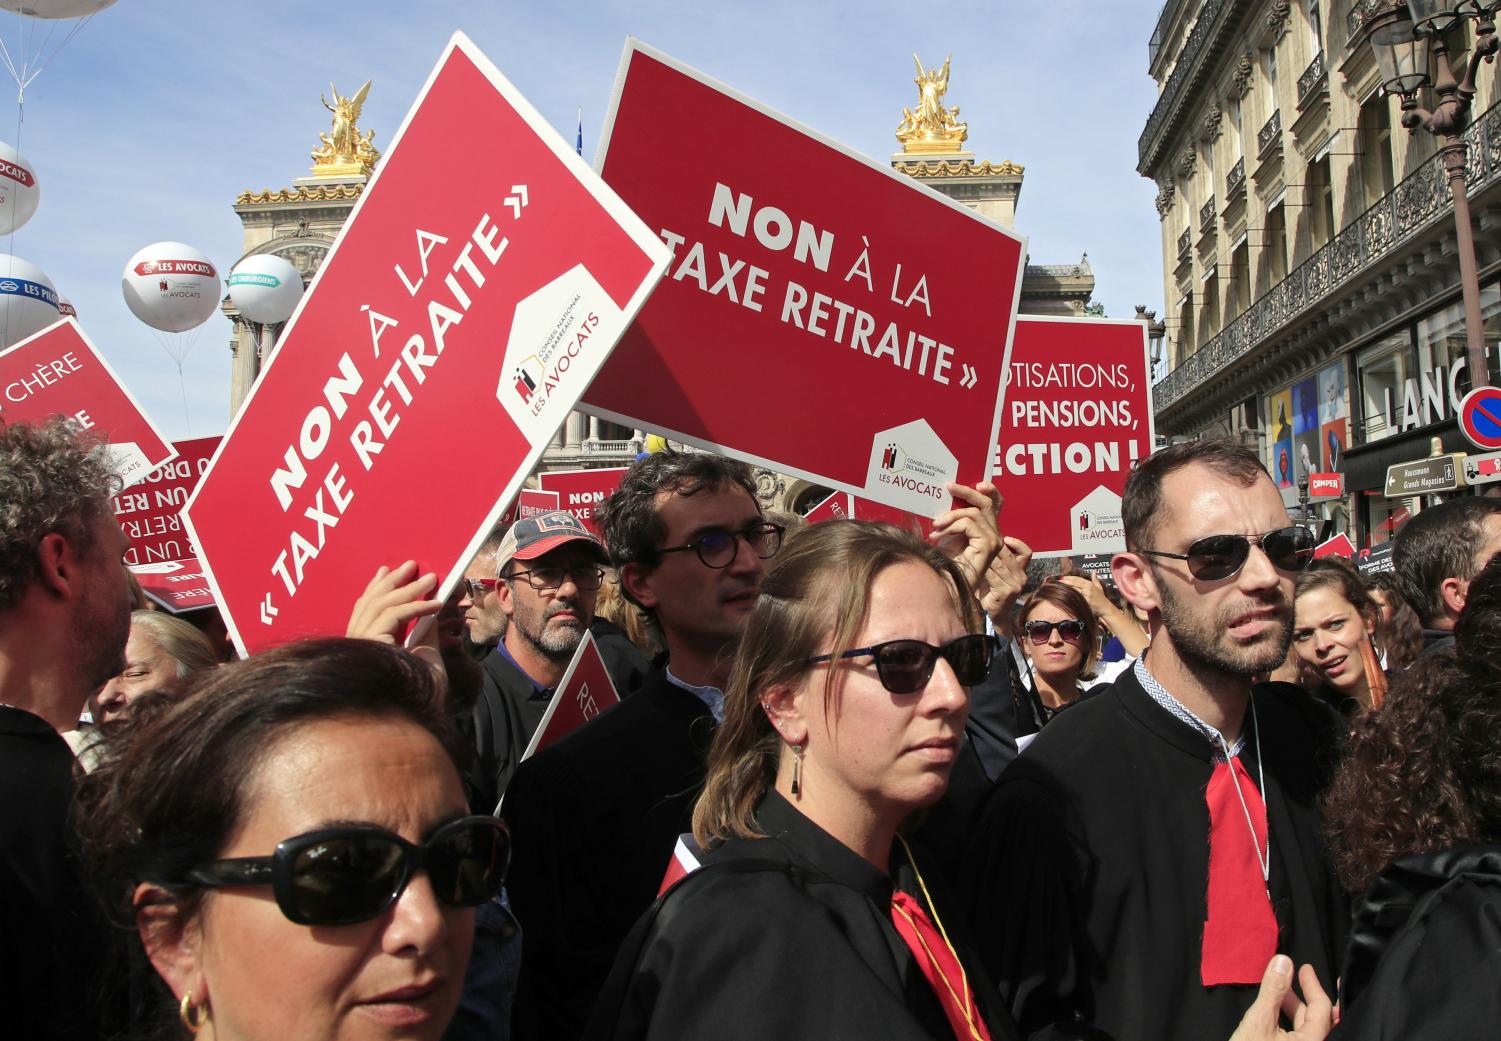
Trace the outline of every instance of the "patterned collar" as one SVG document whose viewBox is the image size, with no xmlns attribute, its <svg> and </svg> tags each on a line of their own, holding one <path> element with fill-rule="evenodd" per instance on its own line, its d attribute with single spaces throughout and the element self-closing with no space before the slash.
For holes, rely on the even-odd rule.
<svg viewBox="0 0 1501 1041">
<path fill-rule="evenodd" d="M 1198 717 L 1166 690 L 1149 672 L 1144 659 L 1138 659 L 1133 666 L 1134 676 L 1151 699 L 1177 719 L 1204 735 L 1214 747 L 1213 762 L 1226 762 L 1223 737 L 1218 730 Z M 1244 730 L 1235 743 L 1230 746 L 1230 757 L 1238 757 L 1246 744 Z"/>
</svg>

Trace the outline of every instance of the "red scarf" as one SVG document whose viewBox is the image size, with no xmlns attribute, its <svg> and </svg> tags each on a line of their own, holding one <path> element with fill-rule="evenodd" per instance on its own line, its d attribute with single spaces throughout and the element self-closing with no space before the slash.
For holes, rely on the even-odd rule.
<svg viewBox="0 0 1501 1041">
<path fill-rule="evenodd" d="M 918 901 L 900 890 L 894 890 L 892 900 L 892 920 L 899 934 L 912 952 L 917 964 L 938 998 L 958 1041 L 990 1041 L 989 1032 L 975 1005 L 972 989 L 957 957 L 942 934 L 934 925 Z"/>
<path fill-rule="evenodd" d="M 1262 797 L 1238 757 L 1216 765 L 1205 792 L 1210 818 L 1207 912 L 1201 951 L 1201 978 L 1204 986 L 1259 983 L 1277 948 L 1278 931 L 1259 857 L 1269 858 L 1267 813 Z M 1252 826 L 1257 838 L 1252 841 Z"/>
</svg>

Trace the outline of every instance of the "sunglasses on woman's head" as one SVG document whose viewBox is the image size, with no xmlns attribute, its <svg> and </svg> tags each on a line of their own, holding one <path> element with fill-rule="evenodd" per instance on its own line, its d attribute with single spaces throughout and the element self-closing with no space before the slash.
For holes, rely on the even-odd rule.
<svg viewBox="0 0 1501 1041">
<path fill-rule="evenodd" d="M 511 850 L 506 825 L 492 816 L 467 816 L 441 826 L 420 847 L 380 827 L 351 826 L 323 829 L 283 840 L 271 856 L 226 859 L 202 865 L 186 873 L 188 882 L 209 887 L 271 885 L 279 908 L 291 922 L 311 926 L 349 925 L 374 919 L 395 903 L 416 872 L 425 869 L 437 899 L 452 906 L 471 907 L 484 903 L 501 891 Z"/>
<path fill-rule="evenodd" d="M 873 658 L 879 680 L 889 693 L 908 694 L 921 690 L 929 681 L 940 657 L 948 662 L 960 684 L 971 687 L 983 681 L 989 670 L 994 644 L 990 636 L 982 634 L 960 636 L 939 648 L 916 639 L 893 640 L 866 647 L 853 648 L 838 655 L 840 659 L 869 655 Z M 833 661 L 833 655 L 823 654 L 806 659 L 809 665 Z"/>
<path fill-rule="evenodd" d="M 1255 536 L 1236 534 L 1211 535 L 1197 540 L 1188 546 L 1186 554 L 1140 548 L 1137 552 L 1147 555 L 1184 560 L 1192 577 L 1204 581 L 1215 581 L 1234 576 L 1243 568 L 1249 557 L 1251 544 L 1258 544 L 1274 566 L 1280 570 L 1294 572 L 1303 570 L 1313 560 L 1314 538 L 1312 531 L 1305 527 L 1293 525 Z"/>
<path fill-rule="evenodd" d="M 1056 628 L 1062 640 L 1067 643 L 1077 645 L 1081 640 L 1085 630 L 1084 623 L 1074 619 L 1052 622 L 1037 619 L 1026 622 L 1023 627 L 1030 641 L 1036 645 L 1049 643 L 1052 631 Z"/>
</svg>

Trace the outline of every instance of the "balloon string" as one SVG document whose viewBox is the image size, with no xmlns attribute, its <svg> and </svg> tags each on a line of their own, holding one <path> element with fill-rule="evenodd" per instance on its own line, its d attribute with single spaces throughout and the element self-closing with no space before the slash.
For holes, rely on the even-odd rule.
<svg viewBox="0 0 1501 1041">
<path fill-rule="evenodd" d="M 185 378 L 183 372 L 183 365 L 181 361 L 177 363 L 184 413 L 186 436 L 191 439 L 192 436 L 191 427 L 185 383 Z"/>
</svg>

